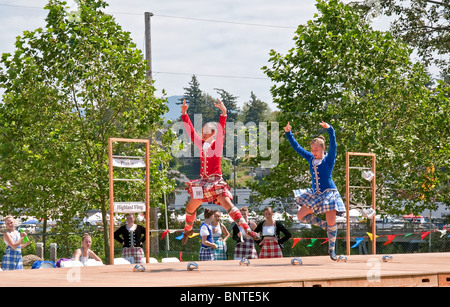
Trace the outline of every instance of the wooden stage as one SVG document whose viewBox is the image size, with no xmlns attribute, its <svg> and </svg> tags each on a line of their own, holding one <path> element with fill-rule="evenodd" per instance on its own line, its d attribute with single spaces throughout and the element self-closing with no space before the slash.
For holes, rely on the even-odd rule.
<svg viewBox="0 0 450 307">
<path fill-rule="evenodd" d="M 143 287 L 216 287 L 220 286 L 229 287 L 342 287 L 346 286 L 361 287 L 381 287 L 385 286 L 406 287 L 429 287 L 450 286 L 450 253 L 429 253 L 425 254 L 394 254 L 391 262 L 382 262 L 382 255 L 353 255 L 347 256 L 347 262 L 332 262 L 328 256 L 301 257 L 303 265 L 291 265 L 291 258 L 251 260 L 250 266 L 241 265 L 236 260 L 208 262 L 198 262 L 199 269 L 191 271 L 186 270 L 187 262 L 171 263 L 144 264 L 146 270 L 142 272 L 133 272 L 134 265 L 124 265 L 72 268 L 44 269 L 0 272 L 0 287 L 40 287 L 44 286 L 63 287 L 113 287 L 120 286 Z M 243 280 L 237 277 L 244 276 Z"/>
</svg>

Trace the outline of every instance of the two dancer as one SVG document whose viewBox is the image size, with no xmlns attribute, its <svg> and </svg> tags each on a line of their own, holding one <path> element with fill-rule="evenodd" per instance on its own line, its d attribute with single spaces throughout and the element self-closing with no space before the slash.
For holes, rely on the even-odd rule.
<svg viewBox="0 0 450 307">
<path fill-rule="evenodd" d="M 222 178 L 221 163 L 221 158 L 223 149 L 225 132 L 225 127 L 227 116 L 227 110 L 224 104 L 217 98 L 218 102 L 213 104 L 221 111 L 219 120 L 219 124 L 217 128 L 213 123 L 208 123 L 203 126 L 201 137 L 196 133 L 187 113 L 188 108 L 185 99 L 181 107 L 182 119 L 186 131 L 190 138 L 200 151 L 201 166 L 200 177 L 202 178 L 188 182 L 186 189 L 191 197 L 186 207 L 186 217 L 182 243 L 185 244 L 188 238 L 193 232 L 193 226 L 196 216 L 196 209 L 204 202 L 213 202 L 225 208 L 230 216 L 237 224 L 243 228 L 246 233 L 254 239 L 258 239 L 258 235 L 250 229 L 237 207 L 232 204 L 232 195 L 229 186 Z"/>
<path fill-rule="evenodd" d="M 295 151 L 308 161 L 312 178 L 312 184 L 311 188 L 305 189 L 294 190 L 294 194 L 297 202 L 301 207 L 297 215 L 299 220 L 305 223 L 318 226 L 326 230 L 329 244 L 329 253 L 332 260 L 336 261 L 335 244 L 337 234 L 336 217 L 336 212 L 345 212 L 345 207 L 341 197 L 332 178 L 332 173 L 335 162 L 337 151 L 337 145 L 334 130 L 332 126 L 324 122 L 319 124 L 328 131 L 330 142 L 329 151 L 325 155 L 325 139 L 321 136 L 314 139 L 310 144 L 311 152 L 309 152 L 300 146 L 293 136 L 289 122 L 285 128 L 285 134 L 290 143 Z M 324 213 L 326 216 L 326 221 L 322 220 L 315 215 Z"/>
</svg>

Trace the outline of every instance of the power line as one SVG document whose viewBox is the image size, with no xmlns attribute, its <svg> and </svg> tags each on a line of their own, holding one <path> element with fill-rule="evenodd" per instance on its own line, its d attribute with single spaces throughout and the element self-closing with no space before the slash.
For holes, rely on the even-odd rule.
<svg viewBox="0 0 450 307">
<path fill-rule="evenodd" d="M 232 21 L 216 20 L 212 19 L 196 18 L 187 17 L 175 16 L 158 14 L 154 14 L 155 17 L 159 17 L 177 19 L 185 20 L 198 21 L 205 22 L 220 23 L 238 25 L 252 26 L 259 27 L 281 28 L 286 29 L 296 29 L 297 27 L 288 26 L 276 25 L 266 24 L 252 23 L 240 22 Z M 139 15 L 143 15 L 140 13 L 134 13 L 110 12 L 113 14 L 120 14 Z"/>
<path fill-rule="evenodd" d="M 265 27 L 278 28 L 293 29 L 296 27 L 281 26 L 277 25 L 259 24 L 228 21 L 208 19 L 194 18 L 175 16 L 154 14 L 154 16 L 166 18 L 171 18 L 176 19 L 197 21 L 206 22 L 220 23 L 229 24 L 250 26 Z M 268 78 L 260 77 L 238 76 L 219 75 L 209 74 L 202 74 L 175 72 L 154 71 L 155 74 L 160 74 L 179 75 L 190 76 L 194 75 L 198 76 L 207 77 L 223 78 L 234 79 L 261 80 L 269 80 Z M 32 6 L 17 5 L 0 3 L 0 6 L 15 7 L 20 8 L 43 9 L 42 7 Z M 109 12 L 112 14 L 137 15 L 141 17 L 142 13 L 120 12 Z"/>
<path fill-rule="evenodd" d="M 243 79 L 262 80 L 270 80 L 267 78 L 259 77 L 255 77 L 235 76 L 221 75 L 203 74 L 189 73 L 169 72 L 162 72 L 154 71 L 155 74 L 162 74 L 181 75 L 191 76 L 193 75 L 207 77 L 227 78 L 236 79 Z"/>
<path fill-rule="evenodd" d="M 220 20 L 200 18 L 193 18 L 189 17 L 177 16 L 158 14 L 154 14 L 155 17 L 169 18 L 176 19 L 205 22 L 218 23 L 237 25 L 241 25 L 257 27 L 282 28 L 280 29 L 295 29 L 298 27 L 278 25 L 267 24 L 251 23 L 231 21 Z M 0 6 L 14 7 L 19 8 L 43 9 L 43 7 L 19 5 L 0 3 Z M 126 15 L 133 15 L 142 16 L 142 13 L 124 12 L 110 12 L 111 14 Z"/>
</svg>

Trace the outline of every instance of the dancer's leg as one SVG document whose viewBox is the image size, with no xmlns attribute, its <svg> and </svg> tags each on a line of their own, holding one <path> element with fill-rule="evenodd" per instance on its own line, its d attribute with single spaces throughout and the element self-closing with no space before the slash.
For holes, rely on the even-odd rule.
<svg viewBox="0 0 450 307">
<path fill-rule="evenodd" d="M 329 243 L 329 247 L 330 255 L 331 259 L 335 261 L 337 258 L 336 259 L 335 248 L 335 243 L 337 234 L 336 215 L 336 210 L 332 210 L 334 211 L 330 211 L 326 212 L 327 228 L 327 234 Z"/>
<path fill-rule="evenodd" d="M 298 220 L 304 223 L 309 224 L 310 224 L 321 227 L 325 230 L 327 230 L 327 223 L 319 218 L 315 215 L 313 214 L 313 210 L 305 206 L 302 206 L 300 210 L 299 210 L 297 214 Z"/>
<path fill-rule="evenodd" d="M 202 204 L 202 200 L 200 199 L 191 199 L 186 207 L 186 215 L 184 231 L 182 241 L 183 244 L 185 244 L 188 238 L 193 232 L 192 228 L 195 221 L 197 208 Z"/>
<path fill-rule="evenodd" d="M 256 239 L 257 237 L 256 233 L 253 232 L 250 228 L 248 224 L 242 216 L 238 208 L 232 203 L 230 198 L 229 197 L 219 196 L 217 199 L 221 206 L 225 208 L 227 211 L 230 217 L 240 226 L 252 237 Z"/>
</svg>

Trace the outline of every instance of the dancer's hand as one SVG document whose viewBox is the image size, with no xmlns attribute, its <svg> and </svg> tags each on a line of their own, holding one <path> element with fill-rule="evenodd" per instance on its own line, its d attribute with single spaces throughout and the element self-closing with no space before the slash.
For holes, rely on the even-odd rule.
<svg viewBox="0 0 450 307">
<path fill-rule="evenodd" d="M 184 98 L 183 100 L 183 104 L 181 105 L 181 109 L 182 115 L 186 114 L 187 111 L 189 106 L 186 104 L 186 100 Z"/>
<path fill-rule="evenodd" d="M 284 129 L 285 129 L 285 132 L 290 132 L 291 131 L 291 127 L 289 123 L 289 121 Z"/>
<path fill-rule="evenodd" d="M 216 103 L 215 101 L 214 106 L 218 108 L 222 111 L 222 115 L 226 115 L 227 111 L 226 107 L 225 106 L 221 100 L 219 99 L 217 99 L 218 103 Z"/>
<path fill-rule="evenodd" d="M 330 125 L 322 121 L 320 124 L 323 128 L 327 129 L 331 126 Z"/>
</svg>

